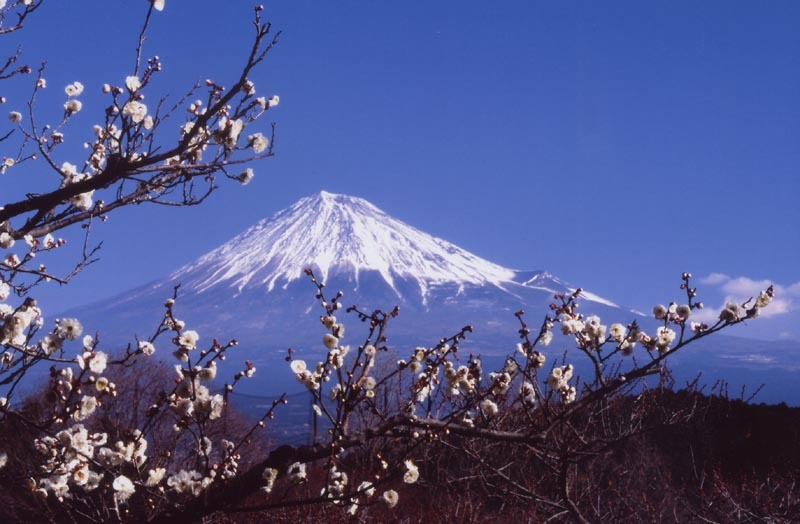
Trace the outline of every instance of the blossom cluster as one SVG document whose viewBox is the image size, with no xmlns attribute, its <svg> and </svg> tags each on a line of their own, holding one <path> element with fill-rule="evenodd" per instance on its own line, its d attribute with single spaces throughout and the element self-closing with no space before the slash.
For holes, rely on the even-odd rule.
<svg viewBox="0 0 800 524">
<path fill-rule="evenodd" d="M 557 392 L 566 403 L 573 402 L 576 398 L 577 392 L 575 387 L 570 385 L 569 381 L 573 376 L 573 371 L 574 369 L 572 365 L 565 365 L 560 367 L 554 367 L 551 371 L 547 378 L 548 387 Z"/>
<path fill-rule="evenodd" d="M 111 365 L 129 363 L 142 365 L 134 359 L 140 354 L 145 358 L 155 353 L 153 340 L 141 340 L 118 361 L 98 349 L 98 342 L 90 335 L 83 336 L 84 327 L 74 318 L 57 319 L 53 330 L 35 346 L 41 359 L 65 353 L 67 341 L 81 340 L 81 347 L 71 366 L 52 368 L 48 399 L 52 401 L 52 423 L 64 425 L 64 429 L 40 437 L 34 442 L 41 459 L 30 479 L 31 489 L 43 496 L 53 496 L 60 501 L 84 497 L 86 493 L 99 490 L 113 499 L 115 504 L 124 504 L 140 490 L 170 492 L 177 496 L 195 497 L 218 479 L 229 479 L 238 474 L 240 456 L 237 443 L 222 439 L 219 454 L 212 455 L 215 451 L 211 439 L 204 435 L 209 422 L 220 417 L 224 406 L 223 395 L 211 393 L 207 384 L 216 378 L 218 362 L 226 349 L 236 344 L 221 346 L 216 344 L 208 351 L 198 350 L 199 335 L 195 331 L 184 329 L 184 322 L 175 318 L 173 313 L 174 299 L 165 301 L 166 313 L 158 333 L 173 332 L 174 355 L 179 362 L 175 367 L 178 377 L 173 391 L 163 402 L 176 417 L 175 431 L 196 435 L 196 455 L 205 466 L 197 469 L 177 469 L 171 472 L 147 455 L 148 439 L 143 429 L 132 428 L 112 443 L 106 431 L 91 431 L 93 416 L 99 407 L 117 396 L 117 386 L 104 375 Z M 154 405 L 148 411 L 148 419 L 160 414 L 162 406 Z M 13 314 L 24 317 L 36 306 L 30 305 L 27 309 L 21 308 Z M 251 365 L 236 376 L 253 376 L 255 367 Z M 8 399 L 2 399 L 0 410 L 10 410 Z M 11 362 L 11 356 L 3 356 L 5 365 Z M 70 361 L 60 356 L 58 361 Z"/>
<path fill-rule="evenodd" d="M 211 191 L 216 187 L 213 183 L 215 172 L 244 184 L 254 179 L 254 168 L 246 167 L 237 174 L 228 172 L 229 167 L 271 154 L 271 140 L 264 131 L 245 133 L 265 112 L 279 105 L 279 96 L 256 96 L 255 82 L 242 77 L 231 90 L 211 80 L 206 81 L 208 96 L 204 101 L 200 98 L 188 104 L 188 117 L 177 125 L 180 134 L 177 146 L 162 143 L 157 129 L 169 119 L 175 120 L 175 108 L 165 111 L 165 98 L 150 106 L 147 100 L 150 87 L 163 66 L 155 55 L 142 64 L 138 57 L 135 73 L 123 77 L 120 82 L 103 84 L 100 90 L 111 99 L 105 108 L 105 119 L 93 125 L 94 137 L 83 144 L 89 155 L 81 162 L 56 159 L 57 148 L 66 141 L 64 129 L 69 123 L 75 124 L 73 117 L 85 111 L 86 103 L 82 100 L 93 87 L 76 80 L 64 86 L 63 120 L 55 125 L 34 125 L 34 115 L 27 118 L 18 110 L 9 111 L 8 117 L 22 139 L 17 156 L 0 158 L 0 172 L 4 173 L 23 161 L 42 159 L 58 174 L 59 187 L 45 196 L 68 195 L 23 225 L 38 237 L 48 234 L 38 232 L 53 224 L 63 228 L 74 222 L 63 218 L 78 217 L 82 221 L 101 215 L 111 208 L 152 200 L 182 205 L 196 203 L 201 197 L 195 193 L 198 184 L 192 184 L 193 176 L 201 175 Z M 245 70 L 249 71 L 263 59 L 271 45 L 262 45 L 269 32 L 269 24 L 261 22 L 259 7 L 256 11 L 257 34 L 255 48 L 259 52 L 251 56 Z M 48 86 L 43 66 L 38 72 L 31 101 Z M 14 240 L 24 236 L 8 221 L 0 225 L 0 231 Z M 116 184 L 118 191 L 108 193 L 110 202 L 99 201 L 97 193 Z M 156 11 L 164 10 L 164 0 L 148 0 Z M 30 66 L 22 66 L 19 72 L 32 73 Z M 64 191 L 77 184 L 82 188 L 77 191 Z M 143 29 L 143 35 L 150 23 L 149 15 Z M 204 157 L 203 152 L 213 148 L 213 153 Z M 13 5 L 31 5 L 29 0 Z M 104 180 L 94 182 L 102 174 Z M 233 152 L 243 152 L 234 158 Z"/>
<path fill-rule="evenodd" d="M 200 349 L 200 335 L 172 316 L 172 303 L 153 337 L 138 339 L 124 350 L 108 348 L 86 333 L 79 319 L 57 318 L 51 330 L 44 329 L 44 314 L 29 293 L 36 284 L 53 280 L 65 284 L 95 259 L 89 230 L 113 208 L 150 201 L 184 205 L 199 203 L 204 196 L 197 187 L 207 183 L 209 192 L 215 188 L 214 176 L 220 174 L 246 185 L 254 178 L 253 168 L 243 166 L 240 175 L 228 169 L 272 154 L 270 130 L 256 129 L 256 120 L 279 104 L 279 96 L 257 96 L 255 83 L 243 77 L 228 88 L 209 80 L 170 110 L 165 98 L 150 94 L 162 66 L 159 57 L 142 58 L 138 47 L 135 71 L 101 86 L 71 79 L 62 89 L 49 90 L 44 65 L 34 72 L 28 65 L 13 65 L 20 53 L 8 57 L 0 77 L 34 73 L 35 79 L 26 109 L 11 106 L 3 140 L 16 154 L 0 158 L 0 174 L 14 174 L 25 161 L 51 169 L 51 189 L 39 188 L 0 208 L 0 324 L 0 373 L 5 397 L 0 397 L 0 419 L 23 422 L 40 436 L 35 443 L 38 460 L 15 465 L 29 476 L 30 491 L 110 516 L 109 507 L 121 520 L 129 509 L 160 504 L 169 498 L 194 497 L 219 479 L 230 479 L 239 473 L 242 442 L 220 441 L 209 430 L 222 415 L 225 401 L 213 385 L 226 350 L 236 344 L 210 344 L 210 349 Z M 139 367 L 156 352 L 156 338 L 170 333 L 177 377 L 143 414 L 137 412 L 129 428 L 116 419 L 111 432 L 107 418 L 126 396 L 124 368 Z M 49 273 L 39 254 L 66 244 L 52 235 L 71 224 L 82 225 L 86 236 L 80 260 L 62 276 Z M 21 378 L 36 366 L 50 370 L 42 412 L 33 414 L 20 407 Z M 96 90 L 104 108 L 87 131 L 84 158 L 60 158 L 63 147 L 70 147 L 67 129 L 82 124 L 95 100 L 88 95 Z M 261 6 L 255 10 L 256 36 L 244 72 L 251 72 L 277 40 L 267 40 L 269 25 L 260 19 Z M 18 27 L 3 25 L 3 34 L 20 28 L 25 14 L 39 8 L 41 2 L 0 0 L 0 19 L 18 21 Z M 148 457 L 148 443 L 162 445 L 158 438 L 153 439 L 153 426 L 174 419 L 176 449 Z M 140 45 L 156 15 L 165 8 L 165 0 L 149 0 Z M 34 109 L 52 97 L 56 123 L 46 123 Z M 256 368 L 249 361 L 228 386 L 230 392 L 239 379 L 253 377 Z M 373 377 L 362 377 L 359 389 L 367 393 L 376 385 Z M 0 468 L 20 459 L 0 450 Z M 156 131 L 168 122 L 176 123 L 177 135 Z M 5 303 L 12 296 L 21 297 L 17 304 Z M 144 504 L 128 502 L 137 495 Z M 195 446 L 184 446 L 191 438 Z M 187 461 L 183 454 L 195 454 Z"/>
<path fill-rule="evenodd" d="M 147 460 L 146 452 L 148 443 L 140 431 L 134 431 L 128 439 L 116 441 L 113 446 L 107 446 L 109 435 L 104 432 L 91 433 L 83 424 L 77 424 L 58 432 L 53 436 L 46 436 L 36 439 L 34 443 L 36 449 L 43 459 L 39 469 L 43 472 L 37 482 L 32 476 L 29 480 L 32 488 L 45 497 L 51 494 L 60 501 L 76 496 L 75 490 L 82 492 L 92 492 L 103 486 L 109 487 L 103 480 L 109 478 L 114 498 L 118 503 L 127 501 L 136 491 L 136 486 L 130 478 L 121 472 L 124 468 L 130 471 L 140 471 Z M 146 486 L 153 486 L 159 483 L 164 474 L 163 468 L 148 471 Z"/>
<path fill-rule="evenodd" d="M 70 496 L 70 487 L 78 487 L 85 491 L 92 491 L 98 488 L 103 478 L 104 474 L 91 469 L 96 450 L 107 443 L 108 435 L 104 433 L 91 433 L 81 424 L 77 424 L 69 428 L 60 431 L 53 437 L 47 436 L 34 440 L 36 451 L 42 456 L 43 461 L 40 466 L 44 476 L 37 482 L 31 478 L 32 487 L 37 490 L 41 495 L 46 496 L 51 493 L 60 500 Z"/>
</svg>

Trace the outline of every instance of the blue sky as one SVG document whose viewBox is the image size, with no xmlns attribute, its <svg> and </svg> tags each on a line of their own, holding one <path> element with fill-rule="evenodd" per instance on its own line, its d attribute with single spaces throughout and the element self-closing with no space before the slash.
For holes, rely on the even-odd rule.
<svg viewBox="0 0 800 524">
<path fill-rule="evenodd" d="M 227 183 L 205 206 L 194 209 L 131 209 L 116 214 L 95 233 L 105 242 L 102 260 L 64 290 L 41 288 L 39 298 L 53 310 L 107 296 L 164 275 L 303 196 L 323 189 L 362 196 L 396 217 L 498 263 L 520 269 L 546 269 L 568 281 L 638 310 L 679 296 L 676 286 L 684 270 L 706 278 L 710 306 L 768 279 L 783 286 L 786 311 L 747 331 L 755 336 L 800 338 L 793 315 L 800 307 L 800 269 L 800 39 L 798 2 L 607 2 L 457 1 L 399 2 L 276 0 L 267 3 L 267 15 L 283 33 L 281 42 L 254 77 L 259 95 L 280 94 L 282 104 L 270 115 L 277 123 L 276 158 L 255 164 L 256 178 L 246 189 Z M 49 1 L 19 37 L 29 64 L 47 59 L 48 97 L 39 100 L 43 114 L 64 102 L 62 87 L 78 79 L 94 94 L 103 82 L 119 82 L 131 73 L 136 34 L 147 7 L 145 1 L 90 0 L 74 3 Z M 250 1 L 167 0 L 165 11 L 156 15 L 144 55 L 159 54 L 165 70 L 150 90 L 177 98 L 195 81 L 211 77 L 224 83 L 233 78 L 250 39 Z M 101 99 L 90 95 L 66 135 L 76 156 L 102 111 Z M 6 188 L 20 189 L 36 174 L 6 177 Z M 24 86 L 17 81 L 7 92 L 22 95 Z M 16 110 L 19 98 L 10 97 L 4 109 Z"/>
</svg>

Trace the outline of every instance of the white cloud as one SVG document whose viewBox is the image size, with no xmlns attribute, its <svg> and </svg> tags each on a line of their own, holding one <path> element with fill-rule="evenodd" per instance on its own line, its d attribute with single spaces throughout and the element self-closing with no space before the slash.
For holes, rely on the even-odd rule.
<svg viewBox="0 0 800 524">
<path fill-rule="evenodd" d="M 797 310 L 800 302 L 800 282 L 784 286 L 767 279 L 757 280 L 746 277 L 733 277 L 720 273 L 712 273 L 706 277 L 700 279 L 701 283 L 710 286 L 716 286 L 726 296 L 718 308 L 708 307 L 693 316 L 697 321 L 714 322 L 718 317 L 719 311 L 729 302 L 743 303 L 749 299 L 757 297 L 760 291 L 766 290 L 770 285 L 774 286 L 775 296 L 769 306 L 761 309 L 760 316 L 765 317 L 772 317 L 789 313 Z"/>
<path fill-rule="evenodd" d="M 768 280 L 755 280 L 745 277 L 737 277 L 726 281 L 722 284 L 721 288 L 724 292 L 734 296 L 739 296 L 743 297 L 748 296 L 757 296 L 759 292 L 764 290 L 775 283 Z"/>
<path fill-rule="evenodd" d="M 704 277 L 699 280 L 701 284 L 710 285 L 717 285 L 725 282 L 731 279 L 729 276 L 721 273 L 712 273 L 705 277 Z"/>
</svg>

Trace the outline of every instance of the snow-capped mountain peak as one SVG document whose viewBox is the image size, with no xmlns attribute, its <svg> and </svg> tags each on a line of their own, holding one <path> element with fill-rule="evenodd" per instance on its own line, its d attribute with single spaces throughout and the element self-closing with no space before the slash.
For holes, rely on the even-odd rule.
<svg viewBox="0 0 800 524">
<path fill-rule="evenodd" d="M 393 218 L 365 200 L 357 197 L 321 192 L 302 199 L 269 218 L 260 221 L 241 234 L 166 277 L 69 314 L 89 325 L 104 325 L 106 340 L 126 340 L 120 337 L 152 328 L 152 313 L 179 284 L 179 316 L 187 324 L 222 339 L 231 337 L 252 349 L 269 347 L 284 354 L 287 346 L 319 347 L 319 327 L 314 316 L 321 310 L 314 297 L 314 288 L 304 275 L 304 269 L 312 267 L 319 278 L 344 294 L 344 306 L 359 304 L 364 308 L 402 308 L 401 318 L 392 329 L 392 344 L 419 344 L 419 336 L 434 340 L 467 324 L 476 327 L 470 339 L 474 349 L 500 351 L 518 336 L 519 324 L 514 312 L 521 310 L 546 313 L 557 295 L 574 292 L 574 287 L 543 271 L 517 271 L 495 264 Z M 627 320 L 631 313 L 596 295 L 584 292 L 584 313 Z M 254 358 L 252 351 L 243 353 L 242 358 Z M 110 324 L 116 325 L 115 333 L 108 330 Z"/>
<path fill-rule="evenodd" d="M 235 238 L 174 273 L 170 279 L 182 281 L 199 292 L 221 284 L 241 291 L 244 287 L 262 286 L 271 291 L 277 286 L 286 287 L 289 283 L 302 277 L 304 268 L 312 267 L 324 281 L 334 274 L 354 274 L 356 281 L 363 272 L 376 272 L 396 293 L 401 294 L 396 285 L 398 279 L 413 282 L 424 299 L 431 286 L 453 283 L 459 285 L 492 285 L 500 287 L 514 280 L 515 272 L 474 255 L 444 240 L 434 237 L 390 216 L 364 199 L 323 191 L 301 200 L 270 218 L 262 220 Z"/>
</svg>

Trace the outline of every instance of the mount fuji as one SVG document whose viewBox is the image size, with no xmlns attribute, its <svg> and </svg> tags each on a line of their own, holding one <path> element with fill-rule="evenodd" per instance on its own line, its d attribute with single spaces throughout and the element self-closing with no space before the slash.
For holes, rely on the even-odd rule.
<svg viewBox="0 0 800 524">
<path fill-rule="evenodd" d="M 409 306 L 426 308 L 438 300 L 474 294 L 475 289 L 489 290 L 522 299 L 531 289 L 549 294 L 574 290 L 547 272 L 520 272 L 505 268 L 474 255 L 444 240 L 431 236 L 388 215 L 364 199 L 322 191 L 256 224 L 230 241 L 175 272 L 161 285 L 179 282 L 198 296 L 221 289 L 233 299 L 252 292 L 270 293 L 285 291 L 298 281 L 305 279 L 304 269 L 313 268 L 322 281 L 345 285 L 357 296 L 393 299 Z M 586 291 L 585 299 L 613 308 L 619 306 Z"/>
<path fill-rule="evenodd" d="M 263 370 L 278 366 L 280 372 L 265 372 L 271 390 L 289 386 L 296 388 L 282 358 L 290 346 L 311 359 L 322 354 L 320 315 L 323 311 L 315 297 L 316 290 L 303 271 L 310 267 L 326 286 L 328 296 L 343 290 L 343 306 L 357 305 L 364 310 L 400 308 L 400 315 L 388 326 L 388 344 L 403 354 L 418 345 L 429 345 L 467 325 L 474 325 L 474 332 L 463 345 L 463 350 L 497 357 L 510 353 L 518 340 L 515 310 L 526 309 L 529 323 L 535 327 L 548 311 L 554 294 L 574 292 L 574 288 L 546 271 L 518 271 L 490 262 L 440 238 L 436 238 L 386 214 L 364 199 L 322 191 L 306 198 L 262 221 L 164 278 L 123 294 L 64 313 L 79 318 L 90 333 L 99 330 L 102 342 L 115 345 L 132 341 L 134 335 L 148 336 L 159 323 L 164 300 L 180 285 L 175 315 L 199 332 L 204 341 L 238 339 L 237 358 L 250 360 Z M 583 290 L 581 312 L 599 315 L 606 322 L 649 322 L 639 313 Z M 748 372 L 754 367 L 752 345 L 727 339 L 727 360 L 717 355 L 717 365 L 737 365 Z M 357 318 L 340 313 L 349 330 L 346 343 L 359 344 Z M 566 346 L 554 343 L 553 358 L 560 356 Z M 687 368 L 696 372 L 697 359 L 686 359 Z M 784 367 L 785 358 L 767 362 Z"/>
<path fill-rule="evenodd" d="M 283 355 L 289 346 L 321 351 L 318 315 L 323 312 L 315 298 L 315 289 L 303 271 L 310 267 L 331 292 L 344 291 L 343 305 L 388 310 L 399 305 L 401 313 L 389 330 L 390 344 L 428 345 L 470 323 L 476 329 L 469 343 L 483 353 L 495 351 L 505 353 L 515 345 L 518 326 L 513 313 L 523 307 L 531 310 L 531 323 L 544 316 L 555 293 L 569 293 L 575 288 L 544 271 L 518 271 L 500 266 L 395 219 L 364 199 L 322 191 L 299 201 L 271 217 L 262 220 L 235 237 L 164 278 L 122 294 L 66 313 L 79 318 L 90 332 L 98 329 L 106 342 L 130 341 L 135 333 L 143 337 L 158 324 L 163 301 L 172 295 L 175 286 L 180 285 L 175 314 L 204 337 L 236 338 L 251 360 L 258 361 L 278 353 Z M 585 308 L 627 322 L 638 315 L 594 294 L 583 291 Z"/>
</svg>

